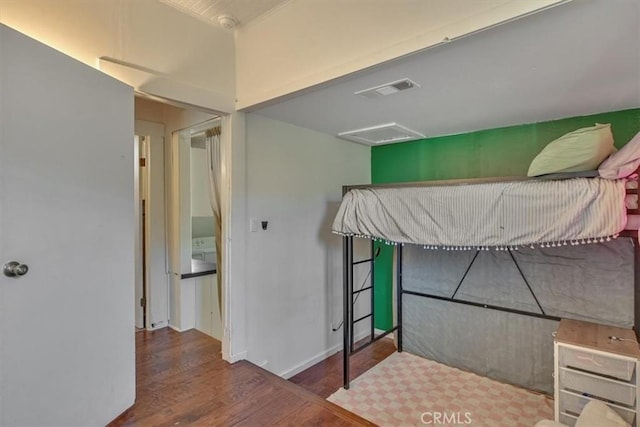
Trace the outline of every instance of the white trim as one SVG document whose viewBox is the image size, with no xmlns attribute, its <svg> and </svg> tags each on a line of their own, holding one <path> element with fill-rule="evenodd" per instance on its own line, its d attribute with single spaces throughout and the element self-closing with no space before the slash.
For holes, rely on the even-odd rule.
<svg viewBox="0 0 640 427">
<path fill-rule="evenodd" d="M 162 329 L 168 326 L 171 326 L 165 321 L 156 322 L 158 323 L 158 326 L 154 327 L 149 326 L 144 330 L 151 331 Z"/>
<path fill-rule="evenodd" d="M 224 359 L 226 360 L 230 363 L 232 363 L 232 364 L 242 360 L 246 360 L 247 356 L 247 351 L 243 351 L 237 354 L 229 355 L 228 359 Z"/>
<path fill-rule="evenodd" d="M 134 323 L 136 328 L 144 328 L 144 316 L 149 314 L 140 306 L 139 301 L 143 294 L 143 278 L 144 272 L 142 268 L 142 260 L 143 256 L 141 232 L 142 226 L 142 219 L 140 207 L 140 199 L 141 195 L 140 188 L 140 169 L 139 165 L 140 151 L 140 139 L 139 135 L 134 134 L 133 149 L 133 170 L 134 184 L 133 182 L 134 198 L 133 212 L 134 218 L 134 293 L 133 299 Z"/>
<path fill-rule="evenodd" d="M 246 340 L 246 301 L 245 297 L 246 241 L 246 158 L 245 113 L 235 112 L 221 117 L 221 153 L 223 166 L 222 175 L 222 243 L 223 247 L 222 258 L 222 284 L 223 320 L 222 355 L 223 359 L 232 363 L 246 358 L 248 346 Z"/>
<path fill-rule="evenodd" d="M 322 352 L 298 365 L 292 368 L 277 374 L 279 376 L 285 379 L 288 379 L 318 363 L 335 354 L 342 350 L 343 343 L 339 343 Z M 366 331 L 354 337 L 354 343 L 368 336 L 370 332 Z"/>
<path fill-rule="evenodd" d="M 220 306 L 223 331 L 221 342 L 221 351 L 223 360 L 233 363 L 246 358 L 246 351 L 236 354 L 232 354 L 230 330 L 231 326 L 229 286 L 231 250 L 230 240 L 231 228 L 232 204 L 232 180 L 231 178 L 233 169 L 232 160 L 232 142 L 233 134 L 231 117 L 228 115 L 220 116 L 220 123 L 221 133 L 220 137 L 221 149 L 221 161 L 223 168 L 221 175 L 221 235 L 222 253 L 221 258 L 222 268 L 217 270 L 221 277 L 222 290 L 221 294 L 222 300 Z"/>
<path fill-rule="evenodd" d="M 216 117 L 208 119 L 202 122 L 193 125 L 181 130 L 188 130 L 192 138 L 198 135 L 203 135 L 207 130 L 212 128 L 216 126 L 221 126 L 221 116 L 216 116 Z M 222 126 L 221 131 L 222 133 Z"/>
<path fill-rule="evenodd" d="M 179 328 L 172 324 L 169 324 L 168 327 L 171 328 L 171 329 L 181 333 L 194 328 L 183 329 L 179 329 Z"/>
</svg>

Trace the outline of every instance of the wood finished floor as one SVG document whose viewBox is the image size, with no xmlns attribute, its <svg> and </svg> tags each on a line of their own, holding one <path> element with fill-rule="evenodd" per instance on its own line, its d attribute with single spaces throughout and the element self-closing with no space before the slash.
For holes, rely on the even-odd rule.
<svg viewBox="0 0 640 427">
<path fill-rule="evenodd" d="M 137 396 L 135 405 L 112 422 L 109 426 L 173 426 L 186 425 L 209 426 L 255 426 L 266 425 L 289 426 L 344 426 L 373 424 L 323 399 L 341 386 L 341 358 L 339 354 L 294 377 L 294 382 L 288 382 L 246 361 L 230 364 L 221 359 L 219 342 L 195 330 L 179 333 L 167 328 L 152 332 L 145 331 L 136 333 L 136 356 Z M 382 359 L 389 349 L 379 350 L 381 346 L 377 344 L 355 356 L 353 367 L 354 376 L 377 363 L 371 357 Z"/>
<path fill-rule="evenodd" d="M 342 351 L 321 362 L 289 379 L 288 380 L 326 399 L 343 385 L 343 360 Z M 392 339 L 381 339 L 368 347 L 355 354 L 351 358 L 351 379 L 354 379 L 396 351 L 394 343 Z"/>
</svg>

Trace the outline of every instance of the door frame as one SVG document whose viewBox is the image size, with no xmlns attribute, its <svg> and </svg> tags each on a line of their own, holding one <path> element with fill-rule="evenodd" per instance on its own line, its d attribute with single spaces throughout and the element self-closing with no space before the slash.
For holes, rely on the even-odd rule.
<svg viewBox="0 0 640 427">
<path fill-rule="evenodd" d="M 217 110 L 183 102 L 157 94 L 151 94 L 136 90 L 136 96 L 187 110 L 193 110 L 220 116 L 221 123 L 222 189 L 221 193 L 222 215 L 222 267 L 220 272 L 222 283 L 222 356 L 224 360 L 233 363 L 247 358 L 246 284 L 246 269 L 244 255 L 246 251 L 247 220 L 246 179 L 246 148 L 245 113 L 241 111 L 231 111 Z M 171 242 L 172 216 L 169 211 L 171 200 L 171 165 L 173 141 L 171 135 L 167 133 L 165 140 L 165 181 L 167 242 L 165 247 L 169 254 L 173 249 Z M 168 276 L 171 276 L 171 265 L 167 261 Z M 168 260 L 172 259 L 176 255 L 172 253 Z"/>
<path fill-rule="evenodd" d="M 140 194 L 136 194 L 136 223 L 140 229 L 136 230 L 136 289 L 142 288 L 142 282 L 146 283 L 145 288 L 146 305 L 144 309 L 146 320 L 145 329 L 152 330 L 168 326 L 169 314 L 168 246 L 167 237 L 167 206 L 164 157 L 165 145 L 165 124 L 141 120 L 135 120 L 135 135 L 147 137 L 145 159 L 145 168 L 135 165 L 140 174 L 145 174 L 146 186 L 146 211 L 144 227 L 146 231 L 144 244 L 146 248 L 144 261 L 141 257 L 142 249 L 141 235 L 142 235 Z M 159 239 L 162 243 L 162 253 L 153 255 L 154 247 L 153 241 Z M 134 301 L 134 308 L 139 305 L 137 292 Z M 152 179 L 156 174 L 161 175 L 161 179 Z M 154 304 L 156 300 L 160 301 L 161 305 Z M 162 141 L 159 146 L 156 140 Z M 141 152 L 135 154 L 140 157 Z M 138 190 L 140 185 L 135 185 Z M 159 203 L 155 199 L 160 198 Z"/>
<path fill-rule="evenodd" d="M 140 329 L 145 328 L 148 317 L 146 306 L 141 306 L 140 300 L 148 291 L 144 285 L 143 275 L 145 274 L 142 267 L 144 263 L 142 259 L 144 252 L 142 248 L 143 228 L 142 220 L 141 203 L 142 198 L 141 191 L 141 181 L 142 183 L 140 161 L 142 140 L 137 133 L 134 137 L 134 196 L 135 202 L 134 206 L 135 228 L 134 244 L 135 250 L 135 274 L 134 297 L 135 328 Z"/>
</svg>

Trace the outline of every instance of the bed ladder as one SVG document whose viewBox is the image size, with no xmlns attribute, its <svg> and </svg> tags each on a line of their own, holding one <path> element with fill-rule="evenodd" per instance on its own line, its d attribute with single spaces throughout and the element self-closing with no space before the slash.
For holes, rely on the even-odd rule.
<svg viewBox="0 0 640 427">
<path fill-rule="evenodd" d="M 354 261 L 353 254 L 353 237 L 349 236 L 343 238 L 343 278 L 344 282 L 343 291 L 344 314 L 343 323 L 343 368 L 344 388 L 348 390 L 350 383 L 350 357 L 364 349 L 373 343 L 400 329 L 400 317 L 395 327 L 376 336 L 375 329 L 375 300 L 374 296 L 375 282 L 375 261 L 380 252 L 380 248 L 376 249 L 373 240 L 370 245 L 370 258 Z M 369 291 L 370 297 L 370 312 L 354 319 L 355 304 L 361 293 Z M 354 291 L 354 267 L 364 264 L 370 264 L 370 270 L 361 287 Z M 356 347 L 354 335 L 355 325 L 368 319 L 370 323 L 370 330 L 368 336 L 359 340 Z M 398 343 L 398 351 L 402 350 L 400 333 Z M 398 304 L 401 304 L 401 294 L 399 291 L 397 295 Z M 367 286 L 367 279 L 370 284 Z"/>
</svg>

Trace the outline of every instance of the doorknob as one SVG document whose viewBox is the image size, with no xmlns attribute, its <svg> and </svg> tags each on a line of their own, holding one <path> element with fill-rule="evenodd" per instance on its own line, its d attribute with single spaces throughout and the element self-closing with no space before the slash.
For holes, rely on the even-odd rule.
<svg viewBox="0 0 640 427">
<path fill-rule="evenodd" d="M 3 266 L 3 272 L 5 276 L 14 278 L 18 278 L 24 275 L 28 272 L 29 268 L 26 264 L 22 264 L 16 261 L 10 261 Z"/>
</svg>

